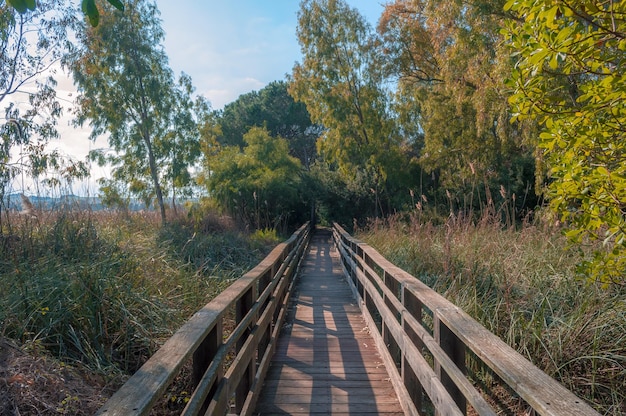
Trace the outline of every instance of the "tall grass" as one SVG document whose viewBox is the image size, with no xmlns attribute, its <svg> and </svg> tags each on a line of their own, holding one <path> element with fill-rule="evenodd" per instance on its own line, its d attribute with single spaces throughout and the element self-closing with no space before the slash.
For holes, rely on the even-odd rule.
<svg viewBox="0 0 626 416">
<path fill-rule="evenodd" d="M 75 361 L 108 376 L 133 372 L 193 313 L 239 276 L 257 263 L 276 241 L 252 239 L 226 224 L 215 223 L 211 230 L 198 227 L 198 223 L 183 216 L 161 228 L 155 215 L 150 213 L 134 214 L 130 216 L 102 212 L 76 211 L 64 211 L 53 213 L 38 213 L 38 217 L 13 215 L 3 218 L 0 246 L 0 335 L 44 348 L 65 361 Z"/>
<path fill-rule="evenodd" d="M 602 414 L 621 415 L 626 413 L 626 293 L 623 287 L 603 288 L 577 276 L 576 267 L 585 253 L 569 249 L 567 241 L 557 228 L 526 224 L 518 228 L 508 227 L 489 219 L 476 223 L 451 218 L 443 224 L 436 226 L 417 217 L 405 218 L 396 217 L 384 222 L 376 222 L 358 233 L 358 238 L 372 245 L 388 259 L 423 281 L 460 307 L 550 375 L 587 400 Z"/>
</svg>

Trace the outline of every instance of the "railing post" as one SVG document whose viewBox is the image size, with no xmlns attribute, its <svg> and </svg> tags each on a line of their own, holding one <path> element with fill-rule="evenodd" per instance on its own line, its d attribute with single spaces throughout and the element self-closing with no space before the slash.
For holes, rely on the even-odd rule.
<svg viewBox="0 0 626 416">
<path fill-rule="evenodd" d="M 434 337 L 436 341 L 442 349 L 451 359 L 460 370 L 465 374 L 467 373 L 465 359 L 465 345 L 456 336 L 439 318 L 437 311 L 433 311 L 433 323 Z M 467 408 L 466 399 L 456 385 L 440 366 L 439 362 L 435 361 L 435 371 L 440 380 L 463 414 L 467 414 Z"/>
<path fill-rule="evenodd" d="M 403 350 L 402 371 L 402 376 L 404 384 L 411 398 L 416 409 L 421 413 L 423 405 L 423 389 L 416 374 L 413 371 L 408 360 L 405 358 Z M 409 291 L 403 283 L 401 289 L 402 304 L 406 308 L 406 312 L 416 319 L 421 324 L 422 322 L 422 304 L 415 295 Z M 402 324 L 403 330 L 414 345 L 423 353 L 423 343 L 420 338 L 411 328 L 406 322 L 403 314 Z"/>
<path fill-rule="evenodd" d="M 238 415 L 243 408 L 249 391 L 254 380 L 256 368 L 256 354 L 250 358 L 250 361 L 247 368 L 235 390 L 235 410 Z M 257 298 L 256 287 L 254 284 L 236 303 L 236 320 L 237 326 L 241 322 L 251 309 Z M 248 328 L 237 343 L 236 349 L 238 354 L 245 343 L 251 328 Z M 257 319 L 253 319 L 253 323 L 255 323 Z"/>
<path fill-rule="evenodd" d="M 382 278 L 384 284 L 393 294 L 393 300 L 384 293 L 383 294 L 383 300 L 387 309 L 393 313 L 395 319 L 400 323 L 401 315 L 394 305 L 393 301 L 397 301 L 400 300 L 398 291 L 400 286 L 398 282 L 393 275 L 384 270 L 383 269 Z M 397 342 L 391 333 L 388 328 L 388 324 L 383 318 L 382 327 L 382 334 L 384 342 L 391 356 L 396 364 L 398 371 L 401 371 L 403 354 Z"/>
<path fill-rule="evenodd" d="M 272 325 L 275 320 L 275 318 L 265 329 L 260 337 L 257 349 L 259 357 L 263 357 L 268 346 L 271 338 Z M 276 263 L 259 279 L 258 286 L 258 295 L 262 294 L 269 285 L 275 275 L 277 269 L 280 263 Z M 271 295 L 264 306 L 263 310 L 265 309 L 271 300 Z"/>
<path fill-rule="evenodd" d="M 193 355 L 192 374 L 193 387 L 196 388 L 200 382 L 202 378 L 223 342 L 222 323 L 221 317 L 216 324 L 199 346 Z M 215 381 L 207 396 L 207 398 L 201 409 L 201 414 L 207 410 L 208 405 L 220 382 L 223 377 L 223 368 L 220 367 Z"/>
</svg>

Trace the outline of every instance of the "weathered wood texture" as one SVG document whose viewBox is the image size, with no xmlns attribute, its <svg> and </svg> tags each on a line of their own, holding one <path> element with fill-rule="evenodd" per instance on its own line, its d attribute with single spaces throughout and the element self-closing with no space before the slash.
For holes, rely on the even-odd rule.
<svg viewBox="0 0 626 416">
<path fill-rule="evenodd" d="M 298 265 L 309 240 L 310 228 L 307 223 L 285 242 L 280 244 L 258 265 L 236 281 L 203 308 L 192 316 L 105 404 L 99 411 L 97 415 L 144 415 L 148 413 L 186 363 L 192 360 L 195 389 L 182 414 L 187 415 L 205 414 L 222 415 L 232 410 L 241 415 L 251 414 L 274 350 L 279 329 L 283 325 L 287 307 Z M 228 312 L 234 309 L 236 317 L 235 326 L 225 339 L 223 332 L 224 324 Z"/>
<path fill-rule="evenodd" d="M 557 415 L 599 415 L 591 407 L 558 382 L 547 375 L 460 309 L 414 277 L 391 263 L 366 244 L 354 239 L 335 223 L 334 238 L 341 255 L 342 264 L 366 320 L 372 329 L 371 333 L 380 349 L 399 398 L 410 405 L 407 414 L 419 414 L 427 398 L 438 415 L 462 415 L 470 413 L 481 415 L 494 415 L 500 412 L 491 406 L 497 399 L 475 385 L 475 379 L 468 375 L 468 355 L 472 355 L 481 368 L 487 368 L 506 385 L 512 402 L 521 403 L 516 412 L 522 414 Z"/>
<path fill-rule="evenodd" d="M 255 411 L 258 415 L 313 414 L 336 415 L 363 415 L 370 414 L 393 415 L 404 415 L 402 407 L 390 381 L 389 376 L 367 326 L 346 281 L 329 231 L 318 230 L 310 242 L 308 254 L 303 261 L 290 308 L 290 316 L 282 332 Z"/>
</svg>

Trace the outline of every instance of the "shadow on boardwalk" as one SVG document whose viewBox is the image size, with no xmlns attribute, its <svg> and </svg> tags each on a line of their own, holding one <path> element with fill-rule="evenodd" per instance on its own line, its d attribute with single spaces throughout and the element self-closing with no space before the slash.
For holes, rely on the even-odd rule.
<svg viewBox="0 0 626 416">
<path fill-rule="evenodd" d="M 387 373 L 362 316 L 342 273 L 338 254 L 332 242 L 332 235 L 329 230 L 321 229 L 313 236 L 308 253 L 304 260 L 292 301 L 289 318 L 282 332 L 256 411 L 258 415 L 309 414 L 342 415 L 362 415 L 366 414 L 403 415 L 402 410 Z"/>
</svg>

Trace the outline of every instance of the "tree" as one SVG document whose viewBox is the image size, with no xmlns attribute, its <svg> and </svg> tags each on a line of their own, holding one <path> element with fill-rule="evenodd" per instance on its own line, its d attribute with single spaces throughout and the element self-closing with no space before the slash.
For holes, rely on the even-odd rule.
<svg viewBox="0 0 626 416">
<path fill-rule="evenodd" d="M 192 97 L 194 90 L 191 78 L 183 72 L 179 79 L 178 86 L 173 92 L 173 104 L 171 114 L 171 128 L 167 134 L 163 136 L 163 140 L 157 140 L 156 145 L 160 147 L 162 153 L 166 159 L 165 168 L 164 183 L 169 183 L 171 188 L 171 195 L 172 207 L 176 213 L 176 196 L 177 190 L 186 196 L 192 196 L 192 187 L 195 183 L 191 170 L 201 156 L 199 124 L 207 117 L 210 110 L 210 105 L 204 97 L 199 96 L 194 103 Z"/>
<path fill-rule="evenodd" d="M 271 135 L 283 137 L 288 141 L 291 155 L 297 157 L 307 169 L 315 157 L 315 141 L 319 134 L 319 128 L 313 125 L 305 105 L 294 101 L 287 91 L 287 84 L 283 81 L 275 81 L 260 90 L 241 95 L 237 100 L 226 105 L 220 116 L 220 123 L 222 131 L 220 142 L 224 145 L 244 145 L 243 136 L 252 127 L 266 127 Z"/>
<path fill-rule="evenodd" d="M 83 165 L 64 160 L 59 154 L 43 152 L 44 145 L 50 140 L 57 137 L 56 123 L 62 112 L 62 107 L 57 99 L 55 75 L 60 60 L 69 46 L 68 33 L 76 24 L 73 11 L 60 0 L 40 1 L 36 10 L 19 13 L 4 2 L 0 4 L 0 104 L 4 113 L 0 117 L 0 202 L 4 202 L 4 193 L 19 173 L 40 178 L 51 169 L 71 180 L 73 171 L 78 175 L 83 174 Z M 22 148 L 18 161 L 11 158 L 12 151 L 18 147 Z"/>
<path fill-rule="evenodd" d="M 81 6 L 82 10 L 88 18 L 92 26 L 97 26 L 99 22 L 100 13 L 95 3 L 95 0 L 81 0 Z M 9 5 L 21 14 L 25 14 L 29 11 L 35 11 L 37 8 L 37 4 L 36 0 L 7 0 Z M 124 9 L 124 4 L 119 0 L 106 0 L 112 5 L 122 12 Z"/>
<path fill-rule="evenodd" d="M 388 91 L 384 89 L 384 80 L 381 76 L 376 39 L 371 28 L 359 13 L 340 0 L 304 0 L 299 11 L 297 33 L 304 60 L 294 67 L 289 91 L 296 100 L 305 103 L 313 121 L 325 128 L 318 142 L 318 149 L 324 159 L 336 166 L 345 175 L 354 177 L 359 173 L 372 179 L 375 216 L 381 212 L 381 195 L 386 194 L 387 184 L 406 162 L 400 150 L 400 138 L 394 126 Z"/>
<path fill-rule="evenodd" d="M 211 171 L 206 182 L 210 193 L 227 211 L 248 226 L 258 229 L 284 227 L 292 221 L 301 219 L 295 216 L 306 210 L 300 194 L 301 172 L 302 168 L 299 160 L 289 155 L 288 143 L 284 138 L 272 137 L 266 128 L 252 127 L 244 136 L 245 147 L 241 150 L 238 146 L 226 146 L 216 153 L 207 156 L 209 166 Z"/>
<path fill-rule="evenodd" d="M 584 264 L 584 272 L 606 283 L 614 281 L 625 285 L 624 272 L 626 265 L 626 114 L 626 3 L 590 0 L 552 1 L 509 0 L 505 7 L 517 16 L 507 27 L 507 39 L 517 60 L 511 83 L 515 90 L 511 100 L 514 109 L 513 120 L 535 119 L 542 127 L 538 140 L 541 156 L 549 169 L 549 183 L 546 191 L 552 207 L 572 229 L 566 234 L 576 242 L 582 242 L 586 237 L 603 240 L 605 249 L 597 252 L 594 261 Z"/>
<path fill-rule="evenodd" d="M 109 144 L 114 151 L 107 160 L 114 163 L 114 175 L 117 179 L 128 183 L 132 192 L 141 195 L 155 195 L 160 211 L 162 222 L 167 221 L 158 162 L 165 160 L 164 147 L 156 144 L 166 137 L 171 122 L 172 100 L 176 96 L 173 76 L 161 43 L 164 36 L 155 4 L 145 0 L 136 0 L 129 3 L 124 14 L 110 7 L 105 9 L 98 27 L 83 26 L 78 35 L 81 45 L 69 61 L 79 93 L 77 124 L 82 125 L 88 120 L 92 128 L 91 138 L 108 133 Z"/>
<path fill-rule="evenodd" d="M 378 29 L 383 39 L 383 49 L 387 58 L 384 68 L 388 76 L 398 80 L 395 110 L 399 115 L 400 128 L 403 133 L 412 136 L 414 142 L 423 140 L 420 150 L 420 164 L 437 179 L 438 186 L 453 193 L 462 193 L 464 198 L 475 202 L 467 204 L 471 209 L 475 203 L 488 201 L 487 190 L 482 196 L 476 192 L 478 184 L 497 189 L 504 185 L 508 195 L 525 193 L 533 184 L 533 147 L 528 140 L 530 128 L 519 123 L 509 124 L 510 108 L 508 103 L 509 89 L 504 82 L 512 68 L 510 52 L 504 44 L 500 30 L 504 24 L 506 16 L 502 8 L 503 0 L 464 2 L 453 0 L 397 0 L 387 5 L 379 23 Z"/>
</svg>

